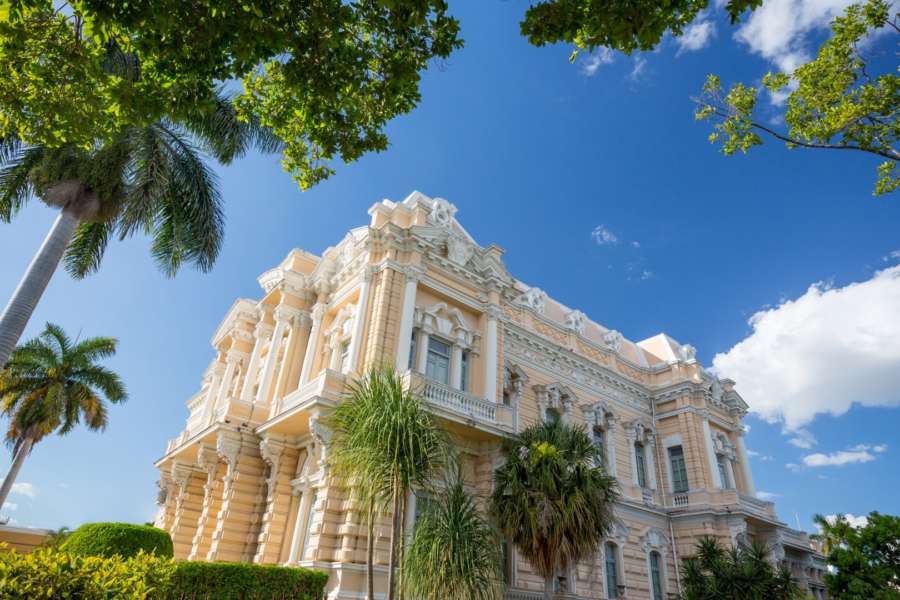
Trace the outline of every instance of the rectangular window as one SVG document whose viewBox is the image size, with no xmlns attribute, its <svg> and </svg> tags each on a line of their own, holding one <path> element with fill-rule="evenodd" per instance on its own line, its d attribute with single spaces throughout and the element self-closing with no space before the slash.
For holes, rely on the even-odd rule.
<svg viewBox="0 0 900 600">
<path fill-rule="evenodd" d="M 413 530 L 419 522 L 420 518 L 429 513 L 433 509 L 435 501 L 432 496 L 423 492 L 415 492 L 415 509 Z"/>
<path fill-rule="evenodd" d="M 605 543 L 605 561 L 607 597 L 611 599 L 619 597 L 618 588 L 618 572 L 616 550 L 616 546 L 611 542 Z"/>
<path fill-rule="evenodd" d="M 593 441 L 598 453 L 600 457 L 600 465 L 606 466 L 606 445 L 605 447 L 606 439 L 605 432 L 598 427 L 594 427 L 593 432 Z"/>
<path fill-rule="evenodd" d="M 554 584 L 554 591 L 557 593 L 569 593 L 569 581 L 568 572 L 563 570 L 559 570 L 555 579 Z"/>
<path fill-rule="evenodd" d="M 689 487 L 683 450 L 681 446 L 673 446 L 668 449 L 671 469 L 673 488 L 673 493 L 684 493 L 688 491 Z"/>
<path fill-rule="evenodd" d="M 725 462 L 725 458 L 721 456 L 717 456 L 718 469 L 719 471 L 722 488 L 730 488 L 731 484 L 728 477 L 727 470 Z"/>
<path fill-rule="evenodd" d="M 436 338 L 430 337 L 428 347 L 428 352 L 426 364 L 426 377 L 434 381 L 445 384 L 449 384 L 449 377 L 450 355 L 451 348 L 450 344 Z"/>
<path fill-rule="evenodd" d="M 642 488 L 646 488 L 647 486 L 645 468 L 645 464 L 644 445 L 637 441 L 634 446 L 634 454 L 636 463 L 637 479 L 637 485 Z"/>
<path fill-rule="evenodd" d="M 653 600 L 663 600 L 662 587 L 660 571 L 660 554 L 654 551 L 650 553 L 650 562 Z"/>
<path fill-rule="evenodd" d="M 469 373 L 470 367 L 469 362 L 469 351 L 463 349 L 461 356 L 461 364 L 460 366 L 461 370 L 460 389 L 463 391 L 468 391 L 469 387 Z"/>
<path fill-rule="evenodd" d="M 414 329 L 411 336 L 410 350 L 408 362 L 408 370 L 414 370 L 415 361 L 417 346 L 417 333 Z"/>
</svg>

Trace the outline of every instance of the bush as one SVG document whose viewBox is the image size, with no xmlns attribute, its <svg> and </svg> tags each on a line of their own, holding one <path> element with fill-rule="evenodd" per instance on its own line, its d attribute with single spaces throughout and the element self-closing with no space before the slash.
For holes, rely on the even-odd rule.
<svg viewBox="0 0 900 600">
<path fill-rule="evenodd" d="M 89 523 L 81 526 L 72 533 L 61 546 L 62 550 L 73 555 L 107 557 L 118 556 L 125 558 L 136 556 L 141 551 L 163 557 L 173 558 L 173 545 L 168 532 L 150 526 L 121 523 Z"/>
<path fill-rule="evenodd" d="M 20 554 L 8 551 L 0 552 L 0 597 L 4 600 L 31 600 L 37 598 L 70 598 L 82 600 L 145 600 L 165 598 L 176 566 L 173 560 L 141 553 L 135 557 L 124 559 L 119 557 L 107 558 L 92 556 L 79 556 L 51 549 L 39 549 L 30 554 Z"/>
<path fill-rule="evenodd" d="M 176 567 L 169 593 L 169 598 L 181 600 L 313 600 L 324 598 L 324 588 L 329 576 L 322 572 L 299 568 L 237 563 L 179 562 Z"/>
</svg>

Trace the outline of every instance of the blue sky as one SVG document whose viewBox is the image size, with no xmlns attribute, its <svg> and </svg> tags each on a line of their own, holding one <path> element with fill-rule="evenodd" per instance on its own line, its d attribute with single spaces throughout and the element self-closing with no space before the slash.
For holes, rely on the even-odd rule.
<svg viewBox="0 0 900 600">
<path fill-rule="evenodd" d="M 568 63 L 569 47 L 532 48 L 517 33 L 525 2 L 485 2 L 450 2 L 461 23 L 467 47 L 425 74 L 420 107 L 390 125 L 391 149 L 339 168 L 334 178 L 301 194 L 273 157 L 252 156 L 220 171 L 228 222 L 226 244 L 214 271 L 205 275 L 187 269 L 170 281 L 155 270 L 143 238 L 112 244 L 100 273 L 78 283 L 60 272 L 49 288 L 25 335 L 34 335 L 46 320 L 58 323 L 74 334 L 118 336 L 121 350 L 109 364 L 122 374 L 131 394 L 128 404 L 111 409 L 109 430 L 101 435 L 80 431 L 42 441 L 26 463 L 5 513 L 24 526 L 55 527 L 97 520 L 147 521 L 155 514 L 155 460 L 185 425 L 185 400 L 195 392 L 212 353 L 208 339 L 236 296 L 258 297 L 256 277 L 296 246 L 318 253 L 367 220 L 366 209 L 381 198 L 401 199 L 414 189 L 455 202 L 460 221 L 481 244 L 495 243 L 506 249 L 506 264 L 517 277 L 636 341 L 663 331 L 698 348 L 701 361 L 734 376 L 756 413 L 747 419 L 757 489 L 773 495 L 782 520 L 809 529 L 813 513 L 900 512 L 897 428 L 900 423 L 899 277 L 889 253 L 899 249 L 900 200 L 871 197 L 876 161 L 860 154 L 792 151 L 771 143 L 745 156 L 726 158 L 707 142 L 708 125 L 693 121 L 691 100 L 710 71 L 726 80 L 755 81 L 774 65 L 788 64 L 820 38 L 829 14 L 797 16 L 812 0 L 790 0 L 794 13 L 769 2 L 745 29 L 732 28 L 720 14 L 710 13 L 685 48 L 669 38 L 658 51 L 634 57 L 599 54 Z M 54 216 L 36 203 L 9 225 L 0 225 L 0 298 L 7 299 Z M 772 106 L 766 116 L 777 122 L 779 107 Z"/>
</svg>

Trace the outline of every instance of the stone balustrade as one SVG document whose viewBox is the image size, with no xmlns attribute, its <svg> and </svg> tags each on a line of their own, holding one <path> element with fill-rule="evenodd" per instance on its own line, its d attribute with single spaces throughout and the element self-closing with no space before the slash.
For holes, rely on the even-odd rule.
<svg viewBox="0 0 900 600">
<path fill-rule="evenodd" d="M 508 431 L 512 431 L 514 426 L 514 409 L 503 404 L 492 402 L 445 384 L 431 380 L 413 372 L 408 372 L 403 375 L 407 385 L 422 396 L 429 405 L 451 416 L 458 417 L 478 424 L 496 427 Z"/>
</svg>

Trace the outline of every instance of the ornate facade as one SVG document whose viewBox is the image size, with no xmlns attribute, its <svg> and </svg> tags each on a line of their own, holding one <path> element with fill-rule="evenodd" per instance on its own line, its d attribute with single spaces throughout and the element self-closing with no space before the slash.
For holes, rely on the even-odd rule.
<svg viewBox="0 0 900 600">
<path fill-rule="evenodd" d="M 278 266 L 260 275 L 261 298 L 236 300 L 211 340 L 216 355 L 204 375 L 201 388 L 187 403 L 189 414 L 185 430 L 169 443 L 157 465 L 161 474 L 157 525 L 170 531 L 178 558 L 302 565 L 329 571 L 329 598 L 364 598 L 365 530 L 345 488 L 329 483 L 325 470 L 330 435 L 321 418 L 341 400 L 347 381 L 371 365 L 389 361 L 418 390 L 458 441 L 466 485 L 482 499 L 490 493 L 500 440 L 540 420 L 557 418 L 586 428 L 601 449 L 608 471 L 618 479 L 622 492 L 615 525 L 596 556 L 557 577 L 561 597 L 663 600 L 679 594 L 679 565 L 701 536 L 715 536 L 730 545 L 762 540 L 771 546 L 773 559 L 791 566 L 799 584 L 815 598 L 824 598 L 822 559 L 805 534 L 780 522 L 771 503 L 756 499 L 741 423 L 747 407 L 730 380 L 720 380 L 700 367 L 692 348 L 663 334 L 635 343 L 514 278 L 505 268 L 499 246 L 479 246 L 457 221 L 453 204 L 415 192 L 402 202 L 383 201 L 371 207 L 369 225 L 351 230 L 340 243 L 317 256 L 295 249 Z M 512 547 L 504 546 L 508 599 L 539 598 L 542 582 Z M 376 588 L 384 590 L 390 524 L 386 516 L 376 529 Z M 411 495 L 406 528 L 415 527 L 416 495 Z"/>
</svg>

